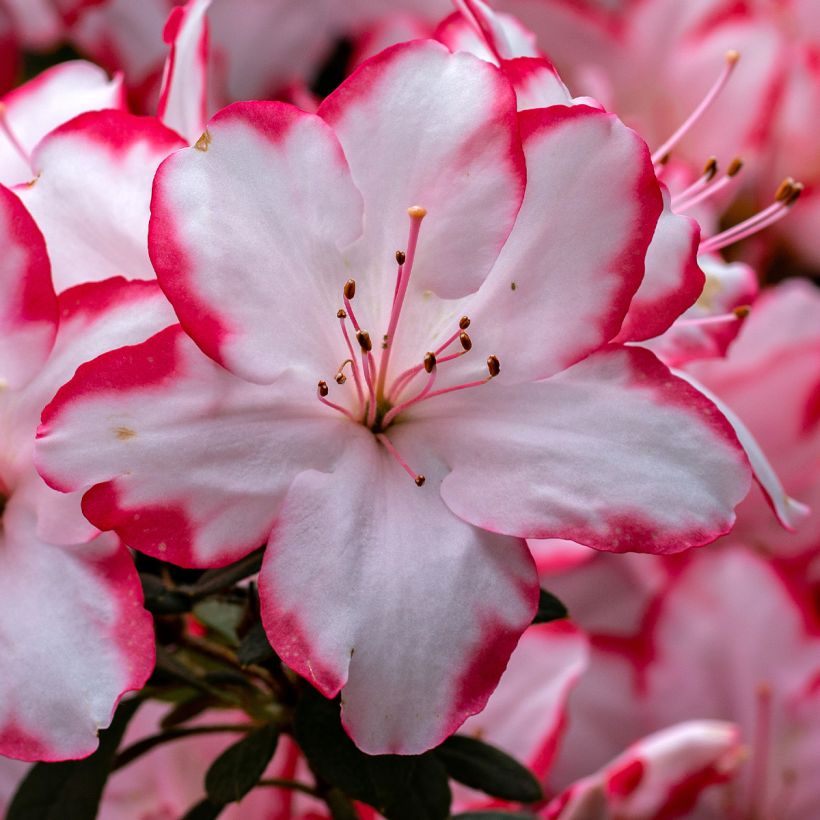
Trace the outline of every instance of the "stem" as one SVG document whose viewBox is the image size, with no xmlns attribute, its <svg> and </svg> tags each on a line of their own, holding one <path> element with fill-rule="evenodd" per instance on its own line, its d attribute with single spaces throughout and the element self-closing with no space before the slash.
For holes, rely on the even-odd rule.
<svg viewBox="0 0 820 820">
<path fill-rule="evenodd" d="M 261 568 L 264 546 L 229 566 L 205 572 L 196 583 L 178 587 L 179 591 L 189 595 L 196 600 L 200 599 L 231 586 L 244 579 L 259 572 Z"/>
<path fill-rule="evenodd" d="M 282 778 L 268 778 L 259 781 L 257 785 L 262 786 L 287 789 L 298 791 L 317 798 L 321 798 L 318 792 L 315 788 L 299 782 Z"/>
</svg>

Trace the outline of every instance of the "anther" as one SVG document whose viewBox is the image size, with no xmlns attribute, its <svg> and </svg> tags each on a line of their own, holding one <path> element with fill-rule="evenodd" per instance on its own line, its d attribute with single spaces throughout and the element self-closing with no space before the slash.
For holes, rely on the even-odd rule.
<svg viewBox="0 0 820 820">
<path fill-rule="evenodd" d="M 334 379 L 335 379 L 336 383 L 340 385 L 344 384 L 348 378 L 339 370 L 335 375 Z"/>
<path fill-rule="evenodd" d="M 707 160 L 703 170 L 703 175 L 708 182 L 717 174 L 718 166 L 717 158 L 713 156 Z"/>
<path fill-rule="evenodd" d="M 788 177 L 782 181 L 775 192 L 774 200 L 780 202 L 785 202 L 792 196 L 795 184 L 795 179 Z"/>
<path fill-rule="evenodd" d="M 469 317 L 465 315 L 466 316 L 462 316 L 458 323 L 461 330 L 465 330 L 469 328 L 471 321 Z"/>
<path fill-rule="evenodd" d="M 751 310 L 750 305 L 742 305 L 736 307 L 732 309 L 732 312 L 737 318 L 742 319 L 746 318 L 749 314 Z"/>
<path fill-rule="evenodd" d="M 739 157 L 735 157 L 730 163 L 727 169 L 726 174 L 729 178 L 736 176 L 740 171 L 743 167 L 743 160 Z"/>
<path fill-rule="evenodd" d="M 487 359 L 487 365 L 489 373 L 490 378 L 496 377 L 500 372 L 500 363 L 498 359 L 495 355 L 490 355 Z"/>
<path fill-rule="evenodd" d="M 354 298 L 356 290 L 356 284 L 354 279 L 348 279 L 344 285 L 343 292 L 346 299 L 351 300 Z"/>
<path fill-rule="evenodd" d="M 791 195 L 786 199 L 785 204 L 788 208 L 795 204 L 804 189 L 804 185 L 798 182 L 793 185 Z"/>
<path fill-rule="evenodd" d="M 415 483 L 418 487 L 422 487 L 425 484 L 426 478 L 423 474 L 419 474 L 414 478 Z"/>
<path fill-rule="evenodd" d="M 432 372 L 436 365 L 436 355 L 432 352 L 428 352 L 425 356 L 423 362 L 424 369 L 428 374 Z"/>
<path fill-rule="evenodd" d="M 415 205 L 408 208 L 407 213 L 412 219 L 416 219 L 420 220 L 424 218 L 427 214 L 427 210 L 421 206 Z"/>
<path fill-rule="evenodd" d="M 318 381 L 318 393 L 320 397 L 326 397 L 329 393 L 329 389 L 327 383 L 323 380 Z"/>
<path fill-rule="evenodd" d="M 406 260 L 406 252 L 399 250 L 395 254 L 396 262 L 400 265 L 404 265 Z"/>
<path fill-rule="evenodd" d="M 343 319 L 347 318 L 347 312 L 343 309 L 339 309 L 336 314 L 338 319 Z"/>
<path fill-rule="evenodd" d="M 358 330 L 356 333 L 356 338 L 362 350 L 367 353 L 372 350 L 372 342 L 369 333 L 364 330 Z"/>
<path fill-rule="evenodd" d="M 740 60 L 741 54 L 736 50 L 728 50 L 725 55 L 726 62 L 730 65 L 734 65 Z"/>
<path fill-rule="evenodd" d="M 469 351 L 472 347 L 472 342 L 470 336 L 466 332 L 462 331 L 459 335 L 459 340 L 462 347 L 464 351 Z"/>
</svg>

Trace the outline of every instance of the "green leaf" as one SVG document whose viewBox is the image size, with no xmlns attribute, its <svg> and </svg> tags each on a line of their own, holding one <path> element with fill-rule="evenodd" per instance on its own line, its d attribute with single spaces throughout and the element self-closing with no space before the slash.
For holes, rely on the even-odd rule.
<svg viewBox="0 0 820 820">
<path fill-rule="evenodd" d="M 227 567 L 207 571 L 193 584 L 180 589 L 198 600 L 211 594 L 223 591 L 246 578 L 259 572 L 261 568 L 264 549 L 261 548 Z"/>
<path fill-rule="evenodd" d="M 97 750 L 89 757 L 81 760 L 52 763 L 38 763 L 31 768 L 19 787 L 6 816 L 6 820 L 94 820 L 97 814 L 99 803 L 119 745 L 128 723 L 141 703 L 137 697 L 121 703 L 109 728 L 100 732 L 100 742 Z"/>
<path fill-rule="evenodd" d="M 183 816 L 182 820 L 216 820 L 223 811 L 224 806 L 216 804 L 206 798 L 192 808 Z"/>
<path fill-rule="evenodd" d="M 235 646 L 239 644 L 238 628 L 244 616 L 244 605 L 213 599 L 207 599 L 196 604 L 193 608 L 194 615 L 205 625 Z"/>
<path fill-rule="evenodd" d="M 537 780 L 529 770 L 502 751 L 479 740 L 467 736 L 453 735 L 433 751 L 439 757 L 451 778 L 463 784 L 497 798 L 524 803 L 530 803 L 543 799 L 542 790 Z"/>
<path fill-rule="evenodd" d="M 568 611 L 565 605 L 555 596 L 543 589 L 540 589 L 538 608 L 532 624 L 546 623 L 568 617 Z"/>
<path fill-rule="evenodd" d="M 344 792 L 347 796 L 375 807 L 390 820 L 445 820 L 449 815 L 451 796 L 446 771 L 432 753 L 417 756 L 383 755 L 371 756 L 360 751 L 349 738 L 341 724 L 338 702 L 325 699 L 309 686 L 305 686 L 295 715 L 294 736 L 313 769 L 322 780 Z"/>
<path fill-rule="evenodd" d="M 242 665 L 259 664 L 276 657 L 275 653 L 269 642 L 262 623 L 257 621 L 251 627 L 240 643 L 237 653 L 237 658 Z"/>
<path fill-rule="evenodd" d="M 154 575 L 143 572 L 140 576 L 144 597 L 144 606 L 149 612 L 159 615 L 169 615 L 185 613 L 191 610 L 192 600 L 190 596 L 177 590 L 169 589 L 161 579 Z"/>
<path fill-rule="evenodd" d="M 240 800 L 258 783 L 274 754 L 279 736 L 279 731 L 274 725 L 268 724 L 252 732 L 246 737 L 230 747 L 217 758 L 207 772 L 205 782 L 208 797 L 213 803 L 225 804 Z"/>
</svg>

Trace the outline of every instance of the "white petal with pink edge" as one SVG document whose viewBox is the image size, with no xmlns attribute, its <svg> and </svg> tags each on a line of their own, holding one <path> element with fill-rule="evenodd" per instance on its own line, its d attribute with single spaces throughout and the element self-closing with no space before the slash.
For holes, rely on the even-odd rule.
<svg viewBox="0 0 820 820">
<path fill-rule="evenodd" d="M 164 124 L 185 137 L 192 144 L 203 132 L 207 115 L 208 26 L 206 14 L 212 0 L 190 0 L 184 7 L 177 6 L 171 11 L 162 38 L 170 45 L 171 51 L 166 61 L 157 115 Z"/>
<path fill-rule="evenodd" d="M 52 285 L 49 261 L 43 237 L 34 221 L 14 193 L 0 185 L 0 240 L 3 250 L 0 260 L 0 394 L 4 388 L 17 389 L 31 379 L 50 353 L 57 331 L 58 316 L 57 301 Z"/>
<path fill-rule="evenodd" d="M 83 499 L 84 514 L 101 529 L 116 529 L 132 548 L 186 566 L 215 566 L 229 563 L 265 543 L 291 479 L 302 469 L 331 467 L 351 423 L 315 401 L 315 381 L 305 382 L 299 373 L 284 374 L 273 386 L 256 386 L 240 380 L 205 357 L 176 325 L 139 345 L 114 351 L 84 365 L 44 411 L 37 449 L 38 468 L 49 484 L 63 491 L 90 489 Z"/>
<path fill-rule="evenodd" d="M 683 371 L 674 370 L 675 375 L 685 380 L 715 404 L 733 428 L 747 455 L 755 477 L 766 496 L 781 524 L 788 530 L 794 530 L 810 513 L 810 509 L 804 504 L 790 497 L 785 490 L 777 474 L 753 434 L 734 411 L 713 392 L 700 383 L 697 379 Z"/>
<path fill-rule="evenodd" d="M 477 737 L 503 750 L 525 764 L 541 779 L 547 772 L 560 740 L 564 722 L 566 702 L 576 681 L 586 668 L 588 657 L 588 643 L 584 634 L 568 620 L 530 626 L 522 636 L 496 689 L 482 712 L 468 719 L 461 728 L 460 733 Z"/>
<path fill-rule="evenodd" d="M 162 287 L 173 304 L 183 326 L 208 355 L 249 380 L 268 383 L 293 364 L 312 364 L 314 374 L 334 372 L 346 355 L 336 317 L 344 282 L 351 275 L 339 250 L 359 237 L 362 227 L 362 204 L 337 138 L 322 119 L 282 103 L 236 103 L 214 116 L 198 146 L 177 153 L 160 167 L 155 181 L 149 239 L 151 257 Z"/>
<path fill-rule="evenodd" d="M 436 745 L 485 705 L 519 637 L 533 616 L 537 595 L 537 581 L 532 561 L 522 541 L 480 531 L 453 516 L 437 494 L 444 465 L 430 465 L 425 486 L 419 488 L 402 472 L 369 432 L 361 428 L 348 437 L 348 451 L 332 472 L 305 471 L 294 481 L 268 545 L 260 578 L 262 617 L 270 640 L 282 659 L 329 697 L 342 690 L 342 720 L 355 743 L 366 753 L 419 753 Z M 395 446 L 412 448 L 413 432 L 396 429 Z"/>
<path fill-rule="evenodd" d="M 56 290 L 61 291 L 78 284 L 120 276 L 130 279 L 155 279 L 147 251 L 148 222 L 152 183 L 157 167 L 173 151 L 184 146 L 182 139 L 152 118 L 134 116 L 120 111 L 108 110 L 83 114 L 50 132 L 33 152 L 32 163 L 37 175 L 35 184 L 19 188 L 20 196 L 34 216 L 48 243 Z"/>
<path fill-rule="evenodd" d="M 572 785 L 549 804 L 541 815 L 548 820 L 588 820 L 592 817 L 628 817 L 632 820 L 655 820 L 662 817 L 677 817 L 692 810 L 705 789 L 728 780 L 734 775 L 744 756 L 738 729 L 734 724 L 720 721 L 694 720 L 664 729 L 638 741 L 599 772 Z"/>
<path fill-rule="evenodd" d="M 614 116 L 583 106 L 524 112 L 520 117 L 528 174 L 527 191 L 515 227 L 487 281 L 464 308 L 472 320 L 471 331 L 480 347 L 500 357 L 502 381 L 530 381 L 551 375 L 576 362 L 610 340 L 617 333 L 630 300 L 642 279 L 645 255 L 661 208 L 660 194 L 644 142 Z"/>
<path fill-rule="evenodd" d="M 29 181 L 34 175 L 28 158 L 40 139 L 58 125 L 86 111 L 111 108 L 123 108 L 125 104 L 122 80 L 119 76 L 111 80 L 101 68 L 86 61 L 72 61 L 59 64 L 45 71 L 32 80 L 9 93 L 3 99 L 5 128 L 0 131 L 0 181 L 9 185 Z"/>
<path fill-rule="evenodd" d="M 523 197 L 525 171 L 515 115 L 515 98 L 510 84 L 496 68 L 465 53 L 453 54 L 435 41 L 417 41 L 392 47 L 362 64 L 320 107 L 319 114 L 332 125 L 341 142 L 365 204 L 365 234 L 349 254 L 354 270 L 364 270 L 385 309 L 389 306 L 395 274 L 389 263 L 396 249 L 403 248 L 407 235 L 407 208 L 418 204 L 429 211 L 414 268 L 415 285 L 446 298 L 462 296 L 477 289 L 488 273 L 512 227 Z"/>
<path fill-rule="evenodd" d="M 697 263 L 697 253 L 701 229 L 693 219 L 672 212 L 669 191 L 662 185 L 664 207 L 646 255 L 644 278 L 633 298 L 622 328 L 617 338 L 619 342 L 648 339 L 661 334 L 696 301 L 703 291 L 705 278 Z"/>
<path fill-rule="evenodd" d="M 674 552 L 711 541 L 728 531 L 734 520 L 733 507 L 747 494 L 750 481 L 748 464 L 730 425 L 703 395 L 675 377 L 647 350 L 610 346 L 546 381 L 511 386 L 491 383 L 482 387 L 480 401 L 461 391 L 424 402 L 408 413 L 421 428 L 420 439 L 445 457 L 452 470 L 442 485 L 443 499 L 458 516 L 488 530 L 532 538 L 560 537 L 608 551 Z"/>
<path fill-rule="evenodd" d="M 0 754 L 28 760 L 57 760 L 87 756 L 96 749 L 98 731 L 109 723 L 117 702 L 124 692 L 141 688 L 152 670 L 154 658 L 152 621 L 141 605 L 141 587 L 130 556 L 114 537 L 105 534 L 81 549 L 55 547 L 42 543 L 35 535 L 35 512 L 26 505 L 24 493 L 15 494 L 4 512 L 1 549 L 0 594 L 4 603 L 0 616 L 0 640 L 4 647 L 4 661 L 0 675 Z"/>
</svg>

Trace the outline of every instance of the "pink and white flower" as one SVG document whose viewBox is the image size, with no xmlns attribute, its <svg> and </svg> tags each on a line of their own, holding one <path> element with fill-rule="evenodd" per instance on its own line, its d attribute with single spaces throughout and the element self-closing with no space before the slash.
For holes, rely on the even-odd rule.
<svg viewBox="0 0 820 820">
<path fill-rule="evenodd" d="M 732 526 L 732 507 L 748 491 L 748 470 L 731 429 L 709 401 L 667 371 L 648 350 L 606 345 L 618 331 L 644 271 L 644 257 L 663 204 L 645 145 L 612 116 L 582 105 L 517 113 L 509 81 L 491 64 L 420 41 L 388 50 L 362 65 L 312 116 L 280 103 L 236 103 L 213 118 L 196 146 L 170 156 L 156 176 L 150 233 L 152 261 L 181 322 L 140 345 L 107 354 L 81 368 L 44 413 L 38 455 L 41 472 L 56 489 L 86 492 L 82 509 L 95 526 L 118 531 L 136 549 L 188 566 L 225 565 L 268 541 L 260 582 L 263 622 L 281 658 L 330 697 L 342 690 L 343 721 L 365 752 L 419 752 L 439 742 L 485 704 L 535 606 L 538 580 L 523 537 L 566 536 L 602 549 L 671 552 L 711 541 Z"/>
<path fill-rule="evenodd" d="M 57 298 L 52 288 L 44 239 L 13 192 L 0 187 L 0 230 L 5 248 L 0 273 L 0 509 L 0 597 L 0 640 L 5 652 L 0 680 L 0 754 L 22 759 L 58 760 L 89 755 L 97 745 L 97 731 L 108 724 L 117 701 L 124 692 L 141 687 L 153 668 L 153 637 L 150 618 L 141 605 L 141 588 L 129 553 L 112 534 L 102 534 L 85 520 L 80 511 L 81 493 L 63 495 L 47 487 L 34 470 L 32 451 L 41 409 L 58 386 L 71 376 L 80 363 L 122 343 L 137 342 L 174 320 L 155 283 L 126 284 L 120 280 L 72 288 Z"/>
</svg>

